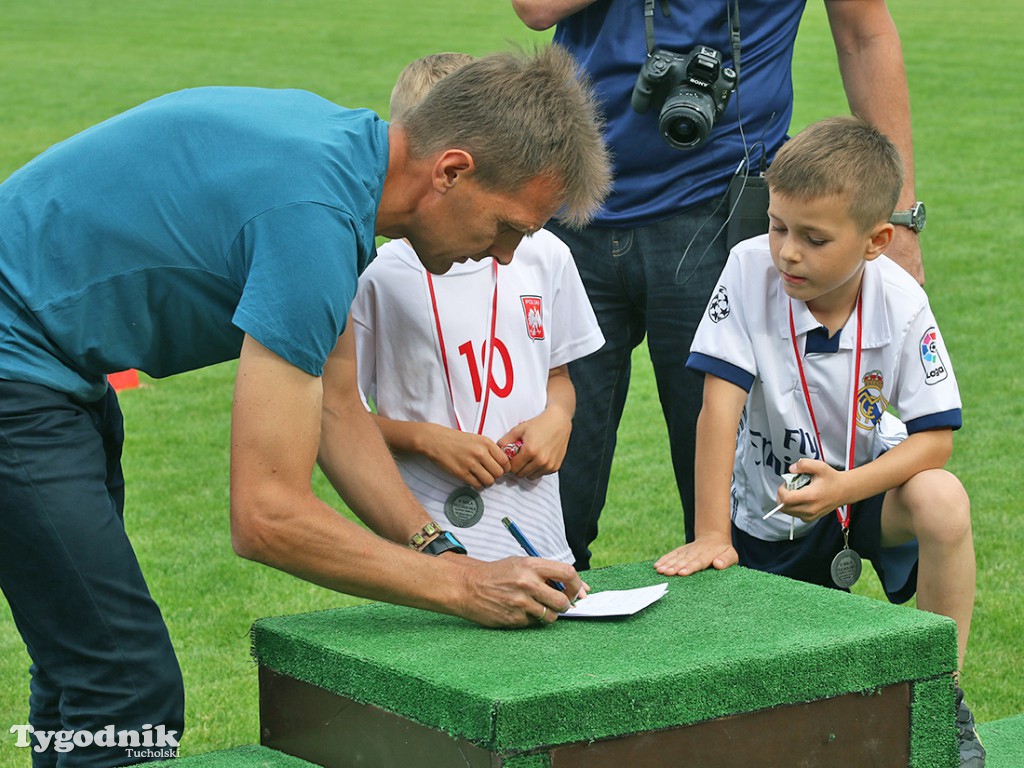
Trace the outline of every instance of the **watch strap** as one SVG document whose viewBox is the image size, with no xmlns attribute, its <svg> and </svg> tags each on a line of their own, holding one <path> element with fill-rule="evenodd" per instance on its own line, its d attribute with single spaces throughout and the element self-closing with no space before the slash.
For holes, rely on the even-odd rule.
<svg viewBox="0 0 1024 768">
<path fill-rule="evenodd" d="M 424 546 L 420 551 L 424 553 L 436 556 L 448 551 L 454 552 L 458 554 L 466 555 L 468 550 L 459 542 L 453 534 L 447 531 L 441 531 L 435 538 Z"/>
<path fill-rule="evenodd" d="M 424 547 L 443 532 L 441 527 L 436 521 L 430 521 L 418 532 L 414 533 L 409 539 L 408 546 L 419 551 L 423 551 Z"/>
</svg>

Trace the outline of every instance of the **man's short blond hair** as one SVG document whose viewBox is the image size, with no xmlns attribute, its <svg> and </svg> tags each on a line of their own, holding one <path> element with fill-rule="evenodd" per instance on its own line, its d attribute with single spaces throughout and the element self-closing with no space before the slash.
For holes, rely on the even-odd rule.
<svg viewBox="0 0 1024 768">
<path fill-rule="evenodd" d="M 455 52 L 445 52 L 428 55 L 412 61 L 401 71 L 392 90 L 390 98 L 390 120 L 394 122 L 399 121 L 416 105 L 421 101 L 427 93 L 439 80 L 475 60 L 472 55 Z"/>
<path fill-rule="evenodd" d="M 871 125 L 856 117 L 841 116 L 824 119 L 810 125 L 791 139 L 779 150 L 765 176 L 770 190 L 799 200 L 841 196 L 846 198 L 849 214 L 862 231 L 867 231 L 889 220 L 896 205 L 904 182 L 904 170 L 899 152 L 887 137 Z"/>
<path fill-rule="evenodd" d="M 570 226 L 580 227 L 589 222 L 606 197 L 611 185 L 610 157 L 602 137 L 602 124 L 592 87 L 570 54 L 557 45 L 544 45 L 531 54 L 521 52 L 495 53 L 472 61 L 439 80 L 420 101 L 400 118 L 413 157 L 423 158 L 448 149 L 462 149 L 474 157 L 477 182 L 490 189 L 514 194 L 533 178 L 548 177 L 560 189 L 563 206 L 557 217 Z"/>
</svg>

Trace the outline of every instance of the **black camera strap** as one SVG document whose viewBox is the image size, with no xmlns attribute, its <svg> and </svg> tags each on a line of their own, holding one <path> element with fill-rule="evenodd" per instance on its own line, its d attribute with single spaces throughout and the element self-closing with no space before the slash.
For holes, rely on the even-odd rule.
<svg viewBox="0 0 1024 768">
<path fill-rule="evenodd" d="M 740 71 L 740 29 L 739 0 L 733 0 L 726 3 L 727 18 L 730 30 L 730 37 L 731 51 L 733 55 L 733 69 L 736 73 L 738 79 Z M 645 18 L 645 29 L 648 57 L 655 51 L 654 22 L 655 0 L 645 0 L 644 14 Z M 669 0 L 660 0 L 663 16 L 668 17 L 670 13 Z"/>
<path fill-rule="evenodd" d="M 655 0 L 645 0 L 645 10 L 644 8 L 647 51 L 649 56 L 654 53 L 655 48 L 654 31 L 653 24 Z M 669 0 L 660 0 L 663 15 L 667 17 L 670 13 Z"/>
<path fill-rule="evenodd" d="M 733 68 L 737 77 L 737 91 L 739 86 L 741 45 L 740 44 L 740 31 L 739 0 L 734 0 L 732 4 L 727 3 L 726 9 L 730 30 L 730 41 L 733 58 Z"/>
</svg>

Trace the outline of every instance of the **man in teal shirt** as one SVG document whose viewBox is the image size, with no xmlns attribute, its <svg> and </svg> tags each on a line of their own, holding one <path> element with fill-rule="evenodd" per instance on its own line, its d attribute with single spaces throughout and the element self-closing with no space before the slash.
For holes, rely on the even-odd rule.
<svg viewBox="0 0 1024 768">
<path fill-rule="evenodd" d="M 492 258 L 506 264 L 520 240 L 556 214 L 582 224 L 606 194 L 610 174 L 590 91 L 576 79 L 572 59 L 555 47 L 528 56 L 503 54 L 484 58 L 437 88 L 407 120 L 389 125 L 368 111 L 344 109 L 307 92 L 206 87 L 167 95 L 108 120 L 51 148 L 0 184 L 0 583 L 32 659 L 30 725 L 37 731 L 143 730 L 159 726 L 175 742 L 183 729 L 183 687 L 175 654 L 123 528 L 122 419 L 106 373 L 133 367 L 159 377 L 238 357 L 232 420 L 230 525 L 235 552 L 334 590 L 457 615 L 492 627 L 553 621 L 569 600 L 545 581 L 562 581 L 571 595 L 581 586 L 571 567 L 533 558 L 483 564 L 460 556 L 456 541 L 438 530 L 402 483 L 384 443 L 358 398 L 352 351 L 338 345 L 359 274 L 373 256 L 375 235 L 410 238 L 428 269 L 440 275 L 458 260 Z M 83 735 L 61 760 L 80 765 L 118 765 L 142 759 L 123 749 L 98 747 Z M 316 462 L 348 505 L 383 539 L 348 521 L 312 494 L 309 477 Z M 53 749 L 32 753 L 36 765 L 56 765 Z"/>
</svg>

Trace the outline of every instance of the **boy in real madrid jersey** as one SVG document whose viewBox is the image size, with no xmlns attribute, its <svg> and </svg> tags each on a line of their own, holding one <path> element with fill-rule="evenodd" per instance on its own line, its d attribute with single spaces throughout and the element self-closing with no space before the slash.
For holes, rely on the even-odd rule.
<svg viewBox="0 0 1024 768">
<path fill-rule="evenodd" d="M 918 607 L 956 620 L 961 667 L 970 629 L 975 587 L 975 565 L 968 496 L 958 479 L 943 468 L 952 453 L 952 431 L 961 427 L 961 402 L 949 358 L 925 294 L 910 275 L 883 254 L 894 233 L 889 220 L 902 184 L 902 164 L 894 146 L 873 128 L 854 118 L 832 118 L 812 125 L 785 144 L 768 171 L 770 232 L 735 246 L 695 337 L 687 365 L 706 374 L 696 453 L 696 540 L 662 556 L 654 565 L 664 575 L 687 575 L 712 566 L 720 570 L 736 563 L 825 586 L 847 588 L 859 577 L 862 556 L 871 560 L 891 602 L 905 602 L 916 592 Z M 962 755 L 984 760 L 970 716 L 957 687 Z"/>
<path fill-rule="evenodd" d="M 431 516 L 453 531 L 472 557 L 489 561 L 525 553 L 502 523 L 503 516 L 515 522 L 542 557 L 572 563 L 573 557 L 566 540 L 556 473 L 565 454 L 576 396 L 567 372 L 567 363 L 600 348 L 604 340 L 568 248 L 554 235 L 542 229 L 521 241 L 510 264 L 499 265 L 493 258 L 456 264 L 442 276 L 427 273 L 408 241 L 394 240 L 378 248 L 378 256 L 362 275 L 352 309 L 351 335 L 355 344 L 360 390 L 376 407 L 378 424 L 395 457 L 404 480 Z M 391 96 L 391 119 L 398 122 L 440 78 L 471 61 L 470 55 L 446 53 L 415 60 L 402 71 Z"/>
</svg>

